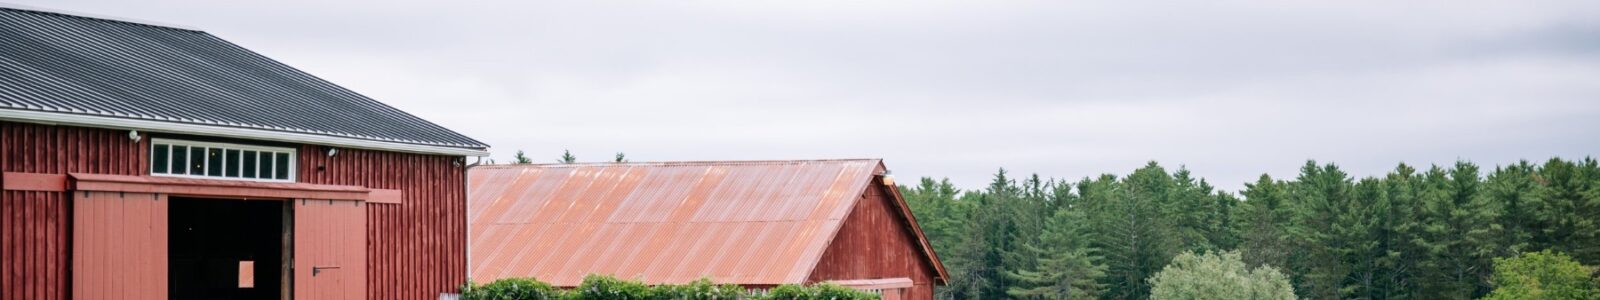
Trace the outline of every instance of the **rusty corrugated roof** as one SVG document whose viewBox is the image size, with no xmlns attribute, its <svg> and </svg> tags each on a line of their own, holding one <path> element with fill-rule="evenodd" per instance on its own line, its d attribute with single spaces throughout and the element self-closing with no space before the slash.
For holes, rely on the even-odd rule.
<svg viewBox="0 0 1600 300">
<path fill-rule="evenodd" d="M 879 159 L 851 160 L 623 163 L 480 166 L 469 170 L 469 277 L 481 283 L 504 277 L 533 277 L 560 286 L 576 286 L 586 274 L 606 274 L 653 283 L 682 283 L 706 277 L 716 282 L 752 285 L 803 283 L 874 175 L 884 170 Z"/>
</svg>

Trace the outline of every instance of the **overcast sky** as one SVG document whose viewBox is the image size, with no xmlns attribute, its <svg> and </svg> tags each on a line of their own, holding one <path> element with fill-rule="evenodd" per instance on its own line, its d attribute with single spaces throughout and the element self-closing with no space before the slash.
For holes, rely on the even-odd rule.
<svg viewBox="0 0 1600 300">
<path fill-rule="evenodd" d="M 1153 159 L 1174 168 L 1181 164 L 1225 190 L 1236 190 L 1263 173 L 1292 178 L 1306 159 L 1335 162 L 1357 176 L 1379 175 L 1402 161 L 1418 165 L 1445 164 L 1466 158 L 1487 166 L 1559 156 L 1579 159 L 1600 150 L 1600 1 L 1188 1 L 1163 3 L 1038 1 L 845 1 L 672 1 L 476 2 L 446 5 L 408 1 L 29 1 L 20 4 L 180 24 L 196 27 L 493 145 L 493 158 L 503 162 L 519 148 L 548 163 L 568 148 L 583 161 L 609 160 L 618 151 L 637 161 L 851 158 L 882 157 L 903 183 L 922 176 L 948 177 L 964 188 L 980 187 L 997 168 L 1071 179 L 1103 173 L 1125 174 Z"/>
</svg>

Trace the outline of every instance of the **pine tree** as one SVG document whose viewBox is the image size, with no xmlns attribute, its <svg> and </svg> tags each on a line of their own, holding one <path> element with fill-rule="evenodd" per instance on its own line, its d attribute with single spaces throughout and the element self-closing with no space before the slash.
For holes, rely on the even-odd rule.
<svg viewBox="0 0 1600 300">
<path fill-rule="evenodd" d="M 1377 260 L 1382 270 L 1374 292 L 1374 299 L 1411 299 L 1418 288 L 1418 262 L 1422 259 L 1424 252 L 1414 241 L 1420 237 L 1422 226 L 1419 219 L 1419 204 L 1417 197 L 1419 187 L 1415 169 L 1405 164 L 1400 164 L 1383 179 L 1385 195 L 1390 203 L 1390 212 L 1386 214 L 1377 239 L 1385 254 Z"/>
<path fill-rule="evenodd" d="M 567 164 L 572 164 L 577 162 L 576 157 L 570 153 L 570 150 L 564 150 L 563 154 L 557 161 L 558 163 Z"/>
<path fill-rule="evenodd" d="M 1240 247 L 1243 260 L 1251 268 L 1267 265 L 1281 269 L 1287 266 L 1288 256 L 1295 250 L 1286 232 L 1291 223 L 1292 212 L 1287 204 L 1287 183 L 1273 180 L 1269 175 L 1264 174 L 1253 184 L 1246 184 L 1246 188 L 1242 193 L 1246 200 L 1237 211 L 1236 223 L 1241 227 L 1242 243 Z"/>
<path fill-rule="evenodd" d="M 514 163 L 519 164 L 532 164 L 532 159 L 526 156 L 523 150 L 518 150 L 515 154 L 514 158 Z"/>
<path fill-rule="evenodd" d="M 1479 192 L 1481 181 L 1477 166 L 1463 161 L 1448 170 L 1435 166 L 1423 176 L 1423 192 L 1418 196 L 1421 203 L 1422 233 L 1416 243 L 1427 252 L 1420 264 L 1423 277 L 1420 297 L 1436 299 L 1466 299 L 1482 295 L 1488 291 L 1487 278 L 1490 273 L 1490 260 L 1495 252 L 1495 236 L 1500 226 L 1493 223 L 1497 216 L 1495 209 Z"/>
<path fill-rule="evenodd" d="M 1044 232 L 1038 242 L 1017 245 L 1025 251 L 1032 252 L 1037 259 L 1031 265 L 1005 272 L 1015 283 L 1006 293 L 1012 297 L 1026 299 L 1094 299 L 1100 296 L 1103 286 L 1098 280 L 1104 276 L 1105 266 L 1099 264 L 1100 258 L 1089 243 L 1086 221 L 1082 213 L 1068 208 L 1056 212 L 1048 222 Z"/>
<path fill-rule="evenodd" d="M 1343 298 L 1371 299 L 1381 297 L 1384 293 L 1379 285 L 1383 275 L 1388 272 L 1383 260 L 1389 253 L 1381 239 L 1388 216 L 1392 211 L 1385 184 L 1380 179 L 1369 177 L 1356 182 L 1353 188 L 1352 198 L 1341 214 L 1335 217 L 1335 235 L 1345 247 L 1335 250 L 1341 255 L 1348 272 L 1339 291 Z"/>
<path fill-rule="evenodd" d="M 1545 227 L 1539 220 L 1541 208 L 1546 206 L 1535 194 L 1534 172 L 1536 168 L 1525 160 L 1519 163 L 1497 168 L 1488 175 L 1483 187 L 1484 196 L 1499 208 L 1500 213 L 1496 223 L 1503 225 L 1503 233 L 1499 235 L 1499 250 L 1493 256 L 1508 256 L 1533 250 L 1535 234 L 1541 234 Z"/>
<path fill-rule="evenodd" d="M 1146 279 L 1164 267 L 1183 245 L 1178 237 L 1169 214 L 1174 210 L 1168 206 L 1167 196 L 1173 185 L 1172 179 L 1166 171 L 1155 162 L 1151 162 L 1120 181 L 1110 176 L 1103 176 L 1098 180 L 1079 184 L 1080 195 L 1087 204 L 1089 216 L 1095 236 L 1095 247 L 1102 250 L 1106 259 L 1107 275 L 1103 281 L 1106 285 L 1106 297 L 1118 299 L 1148 299 L 1149 287 Z"/>
<path fill-rule="evenodd" d="M 1291 188 L 1294 226 L 1289 227 L 1288 232 L 1298 250 L 1291 253 L 1289 265 L 1298 294 L 1307 298 L 1322 299 L 1340 299 L 1344 280 L 1350 270 L 1343 263 L 1343 251 L 1349 246 L 1339 216 L 1345 212 L 1352 201 L 1350 193 L 1351 185 L 1349 177 L 1334 165 L 1319 166 L 1313 161 L 1308 161 L 1301 169 L 1301 173 Z"/>
<path fill-rule="evenodd" d="M 1552 249 L 1570 254 L 1581 263 L 1588 265 L 1600 265 L 1600 216 L 1600 194 L 1600 166 L 1592 157 L 1576 162 L 1554 158 L 1546 162 L 1538 171 L 1534 179 L 1538 185 L 1535 194 L 1543 204 L 1540 214 L 1540 221 L 1545 224 L 1541 235 L 1533 240 L 1535 244 L 1547 249 Z"/>
</svg>

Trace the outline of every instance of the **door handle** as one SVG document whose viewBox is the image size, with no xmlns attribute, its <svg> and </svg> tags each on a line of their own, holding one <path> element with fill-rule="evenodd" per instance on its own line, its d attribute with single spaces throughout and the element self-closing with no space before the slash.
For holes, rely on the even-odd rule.
<svg viewBox="0 0 1600 300">
<path fill-rule="evenodd" d="M 326 269 L 338 269 L 341 267 L 337 266 L 313 266 L 312 270 L 313 272 L 313 276 L 315 276 L 321 272 Z"/>
</svg>

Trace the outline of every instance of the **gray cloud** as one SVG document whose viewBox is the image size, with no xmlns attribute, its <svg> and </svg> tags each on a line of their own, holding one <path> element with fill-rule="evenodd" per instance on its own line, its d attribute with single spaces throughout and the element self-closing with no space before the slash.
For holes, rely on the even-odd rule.
<svg viewBox="0 0 1600 300">
<path fill-rule="evenodd" d="M 1149 160 L 1187 167 L 1227 190 L 1264 173 L 1289 178 L 1306 159 L 1337 162 L 1358 175 L 1378 175 L 1402 161 L 1423 165 L 1469 159 L 1488 165 L 1554 156 L 1581 157 L 1600 147 L 1600 38 L 1600 3 L 1589 1 L 1462 2 L 1458 1 L 1343 1 L 1334 3 L 1215 1 L 1194 3 L 1058 2 L 842 2 L 820 1 L 523 2 L 477 3 L 293 1 L 231 2 L 158 0 L 154 1 L 53 1 L 34 5 L 192 25 L 490 143 L 501 161 L 518 149 L 551 159 L 567 148 L 586 160 L 601 160 L 620 150 L 639 160 L 792 159 L 843 157 L 884 157 L 900 177 L 948 176 L 964 187 L 979 187 L 997 167 L 1070 179 L 1109 172 L 1125 173 Z"/>
</svg>

